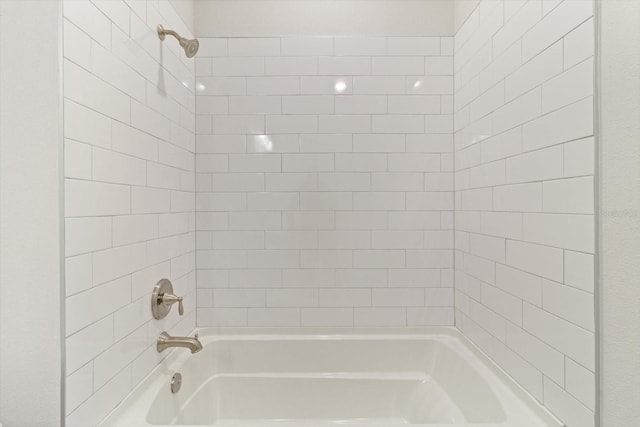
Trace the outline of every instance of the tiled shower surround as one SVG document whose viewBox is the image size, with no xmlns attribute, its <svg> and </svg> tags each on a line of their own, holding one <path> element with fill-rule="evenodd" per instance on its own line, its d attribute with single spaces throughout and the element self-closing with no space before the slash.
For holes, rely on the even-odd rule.
<svg viewBox="0 0 640 427">
<path fill-rule="evenodd" d="M 95 426 L 167 353 L 158 354 L 153 343 L 162 329 L 183 336 L 198 326 L 405 326 L 456 325 L 534 396 L 571 427 L 593 427 L 595 404 L 594 271 L 593 3 L 589 0 L 482 0 L 453 37 L 307 37 L 203 38 L 196 60 L 186 59 L 174 39 L 161 44 L 154 31 L 158 22 L 191 36 L 168 0 L 68 0 L 64 2 L 64 43 L 66 420 L 68 426 Z M 176 309 L 163 321 L 152 320 L 148 301 L 152 287 L 162 277 L 169 277 L 185 300 L 185 316 L 179 319 Z"/>
<path fill-rule="evenodd" d="M 453 325 L 453 37 L 283 38 L 257 38 L 201 39 L 202 48 L 196 60 L 197 111 L 196 202 L 198 309 L 198 326 L 366 326 Z"/>
<path fill-rule="evenodd" d="M 455 39 L 455 158 L 456 232 L 455 287 L 456 325 L 534 396 L 571 427 L 594 426 L 595 394 L 594 276 L 594 142 L 593 131 L 594 43 L 593 1 L 482 1 L 458 32 Z"/>
<path fill-rule="evenodd" d="M 167 353 L 157 354 L 154 341 L 163 330 L 179 335 L 189 334 L 195 327 L 195 287 L 194 178 L 195 124 L 194 63 L 184 57 L 177 43 L 159 43 L 154 27 L 161 22 L 184 33 L 188 32 L 168 1 L 105 1 L 70 0 L 63 2 L 64 22 L 64 100 L 66 304 L 66 426 L 95 426 Z M 165 320 L 152 320 L 149 304 L 152 287 L 162 276 L 172 280 L 177 294 L 185 296 L 185 315 L 180 319 L 175 308 Z"/>
</svg>

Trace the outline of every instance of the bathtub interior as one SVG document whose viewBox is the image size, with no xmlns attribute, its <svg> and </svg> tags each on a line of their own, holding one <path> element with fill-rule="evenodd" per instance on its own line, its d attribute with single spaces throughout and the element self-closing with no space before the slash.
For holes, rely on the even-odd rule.
<svg viewBox="0 0 640 427">
<path fill-rule="evenodd" d="M 148 413 L 147 421 L 153 425 L 168 425 L 237 424 L 238 420 L 269 421 L 278 420 L 301 421 L 362 422 L 415 424 L 503 422 L 506 418 L 501 404 L 480 376 L 443 340 L 370 338 L 366 337 L 338 337 L 285 339 L 273 336 L 268 339 L 245 338 L 210 342 L 202 353 L 187 361 L 181 371 L 184 387 L 179 394 L 171 395 L 165 390 L 159 392 L 152 407 L 164 409 Z"/>
<path fill-rule="evenodd" d="M 322 330 L 252 329 L 208 329 L 199 330 L 204 350 L 194 355 L 178 350 L 169 355 L 104 422 L 104 426 L 202 425 L 243 426 L 290 425 L 302 426 L 321 425 L 401 425 L 452 426 L 557 427 L 562 425 L 510 379 L 454 328 Z M 173 395 L 170 390 L 170 379 L 175 372 L 180 372 L 183 380 L 181 390 Z"/>
</svg>

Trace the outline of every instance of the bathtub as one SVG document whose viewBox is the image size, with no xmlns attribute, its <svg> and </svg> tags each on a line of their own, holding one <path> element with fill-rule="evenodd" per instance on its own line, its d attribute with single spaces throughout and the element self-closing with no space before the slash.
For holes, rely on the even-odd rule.
<svg viewBox="0 0 640 427">
<path fill-rule="evenodd" d="M 193 355 L 186 349 L 175 349 L 100 425 L 118 427 L 179 425 L 184 426 L 216 425 L 221 426 L 354 426 L 373 425 L 390 427 L 412 425 L 421 426 L 546 427 L 562 425 L 490 361 L 454 328 L 385 329 L 224 329 L 211 328 L 198 331 L 205 349 Z M 173 395 L 169 384 L 174 373 L 182 374 L 182 388 Z"/>
</svg>

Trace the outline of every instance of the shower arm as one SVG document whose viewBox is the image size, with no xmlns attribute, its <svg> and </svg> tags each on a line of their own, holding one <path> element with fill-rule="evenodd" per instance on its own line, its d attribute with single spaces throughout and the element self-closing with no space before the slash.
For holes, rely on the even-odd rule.
<svg viewBox="0 0 640 427">
<path fill-rule="evenodd" d="M 158 35 L 160 39 L 164 41 L 167 34 L 172 36 L 176 38 L 179 42 L 182 47 L 184 42 L 186 42 L 186 39 L 178 34 L 178 33 L 174 31 L 169 29 L 165 29 L 161 24 L 158 24 L 157 29 Z"/>
<path fill-rule="evenodd" d="M 160 40 L 164 41 L 167 33 L 168 34 L 174 37 L 178 40 L 180 46 L 184 49 L 185 53 L 188 58 L 192 58 L 197 52 L 199 48 L 199 43 L 197 39 L 188 39 L 179 35 L 178 33 L 172 30 L 166 29 L 160 24 L 157 27 L 157 33 Z"/>
</svg>

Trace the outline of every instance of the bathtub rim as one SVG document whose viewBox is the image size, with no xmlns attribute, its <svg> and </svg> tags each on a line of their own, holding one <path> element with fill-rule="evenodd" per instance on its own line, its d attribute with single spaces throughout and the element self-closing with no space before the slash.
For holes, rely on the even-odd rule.
<svg viewBox="0 0 640 427">
<path fill-rule="evenodd" d="M 423 327 L 211 327 L 195 328 L 189 335 L 198 333 L 203 346 L 217 341 L 268 340 L 364 340 L 372 339 L 405 340 L 444 338 L 455 343 L 471 353 L 484 368 L 488 370 L 529 409 L 550 427 L 564 427 L 565 425 L 531 394 L 527 391 L 509 374 L 494 362 L 492 358 L 454 326 L 427 326 Z M 171 349 L 169 354 L 158 363 L 118 404 L 98 425 L 108 427 L 107 422 L 119 419 L 126 413 L 127 404 L 137 400 L 165 375 L 169 378 L 179 370 L 171 368 L 184 362 L 192 355 L 183 349 Z M 500 424 L 483 424 L 487 427 Z M 455 427 L 459 425 L 453 424 L 446 427 Z M 469 425 L 484 426 L 479 423 Z"/>
</svg>

